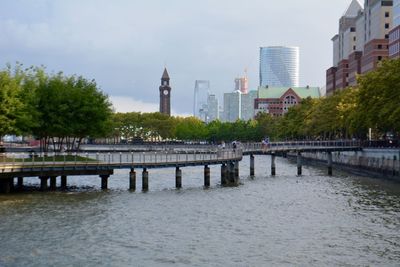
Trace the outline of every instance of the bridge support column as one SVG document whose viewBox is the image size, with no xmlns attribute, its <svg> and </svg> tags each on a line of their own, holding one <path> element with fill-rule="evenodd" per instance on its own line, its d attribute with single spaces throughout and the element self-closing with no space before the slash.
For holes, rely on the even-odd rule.
<svg viewBox="0 0 400 267">
<path fill-rule="evenodd" d="M 133 168 L 132 168 L 129 174 L 129 190 L 134 191 L 136 190 L 136 173 Z"/>
<path fill-rule="evenodd" d="M 17 187 L 20 189 L 24 188 L 23 187 L 23 177 L 18 177 L 17 180 Z"/>
<path fill-rule="evenodd" d="M 209 186 L 210 188 L 210 169 L 207 164 L 206 166 L 205 164 L 204 169 L 204 186 L 208 188 Z"/>
<path fill-rule="evenodd" d="M 48 188 L 48 177 L 42 176 L 38 178 L 41 180 L 40 186 L 40 188 L 42 191 L 46 191 Z"/>
<path fill-rule="evenodd" d="M 276 168 L 275 161 L 276 157 L 275 153 L 272 153 L 271 156 L 271 176 L 275 176 L 276 174 Z"/>
<path fill-rule="evenodd" d="M 229 167 L 227 167 L 228 177 L 228 181 L 229 185 L 232 185 L 234 182 L 234 166 L 233 162 L 229 162 L 227 166 Z"/>
<path fill-rule="evenodd" d="M 182 187 L 182 170 L 178 167 L 176 167 L 175 178 L 176 178 L 175 181 L 176 179 L 175 183 L 176 182 L 175 184 L 177 189 L 183 188 Z"/>
<path fill-rule="evenodd" d="M 101 181 L 101 189 L 103 190 L 107 190 L 108 188 L 108 181 L 109 175 L 100 175 Z"/>
<path fill-rule="evenodd" d="M 226 186 L 227 184 L 227 168 L 226 164 L 222 164 L 221 167 L 221 184 L 222 186 Z"/>
<path fill-rule="evenodd" d="M 239 182 L 239 161 L 235 161 L 234 166 L 234 183 L 236 186 Z"/>
<path fill-rule="evenodd" d="M 10 179 L 1 179 L 0 182 L 0 193 L 3 193 L 7 194 L 11 192 Z"/>
<path fill-rule="evenodd" d="M 57 178 L 56 176 L 52 176 L 51 178 L 50 176 L 50 190 L 54 191 L 55 189 L 56 191 L 56 178 Z"/>
<path fill-rule="evenodd" d="M 297 152 L 297 175 L 300 176 L 302 175 L 302 157 L 301 152 Z"/>
<path fill-rule="evenodd" d="M 64 190 L 67 188 L 67 177 L 66 175 L 62 175 L 61 178 L 61 189 Z"/>
<path fill-rule="evenodd" d="M 250 176 L 253 177 L 254 177 L 255 173 L 255 158 L 253 154 L 251 154 L 250 157 Z"/>
<path fill-rule="evenodd" d="M 327 152 L 328 160 L 327 158 L 328 168 L 328 175 L 331 176 L 332 176 L 333 172 L 332 163 L 332 152 Z"/>
<path fill-rule="evenodd" d="M 142 174 L 142 191 L 146 192 L 146 190 L 147 192 L 149 188 L 149 184 L 148 182 L 149 176 L 148 172 L 146 168 L 144 168 Z"/>
<path fill-rule="evenodd" d="M 11 192 L 15 190 L 14 179 L 15 178 L 10 178 L 9 180 L 10 190 Z"/>
</svg>

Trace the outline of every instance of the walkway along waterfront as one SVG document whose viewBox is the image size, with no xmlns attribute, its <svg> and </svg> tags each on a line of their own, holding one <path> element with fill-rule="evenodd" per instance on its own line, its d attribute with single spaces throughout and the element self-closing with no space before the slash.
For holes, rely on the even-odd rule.
<svg viewBox="0 0 400 267">
<path fill-rule="evenodd" d="M 254 160 L 254 155 L 271 155 L 271 176 L 276 175 L 275 156 L 285 156 L 289 153 L 297 153 L 297 175 L 302 175 L 302 153 L 309 152 L 324 152 L 327 156 L 328 174 L 332 175 L 332 152 L 339 151 L 358 151 L 362 149 L 357 142 L 347 141 L 331 142 L 295 142 L 273 143 L 268 147 L 263 147 L 259 144 L 245 144 L 239 149 L 228 149 L 220 150 L 215 147 L 204 151 L 159 151 L 151 152 L 87 153 L 75 153 L 71 161 L 71 155 L 65 153 L 58 155 L 54 153 L 39 157 L 37 155 L 20 153 L 4 154 L 0 163 L 0 188 L 2 192 L 7 193 L 15 189 L 15 178 L 17 178 L 17 187 L 23 188 L 23 177 L 39 177 L 41 184 L 41 190 L 56 190 L 56 178 L 61 176 L 61 188 L 66 189 L 68 176 L 95 175 L 101 177 L 101 189 L 107 189 L 109 177 L 113 174 L 115 169 L 130 169 L 129 178 L 129 190 L 136 190 L 136 169 L 142 169 L 142 190 L 147 191 L 149 187 L 149 169 L 160 168 L 176 168 L 175 176 L 176 188 L 182 188 L 182 175 L 181 168 L 191 166 L 204 166 L 204 187 L 210 187 L 210 165 L 221 165 L 221 186 L 237 186 L 239 181 L 239 163 L 244 155 L 250 156 L 250 176 L 254 176 L 255 171 Z M 50 179 L 50 186 L 47 184 Z"/>
</svg>

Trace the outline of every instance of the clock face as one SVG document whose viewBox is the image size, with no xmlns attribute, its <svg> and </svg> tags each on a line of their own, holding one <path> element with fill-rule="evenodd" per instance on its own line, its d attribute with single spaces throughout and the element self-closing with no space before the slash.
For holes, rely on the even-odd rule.
<svg viewBox="0 0 400 267">
<path fill-rule="evenodd" d="M 164 95 L 168 95 L 169 91 L 168 93 L 168 90 L 164 90 L 163 93 Z"/>
</svg>

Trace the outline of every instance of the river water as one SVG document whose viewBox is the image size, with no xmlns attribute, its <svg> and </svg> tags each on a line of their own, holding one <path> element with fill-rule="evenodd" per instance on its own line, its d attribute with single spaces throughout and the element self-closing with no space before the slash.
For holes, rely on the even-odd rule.
<svg viewBox="0 0 400 267">
<path fill-rule="evenodd" d="M 400 266 L 400 183 L 348 175 L 336 171 L 333 177 L 326 176 L 324 168 L 304 167 L 302 177 L 296 177 L 296 166 L 285 159 L 277 158 L 277 177 L 269 177 L 270 157 L 256 156 L 256 178 L 248 178 L 249 168 L 248 156 L 240 164 L 241 186 L 233 188 L 220 188 L 219 166 L 211 167 L 211 189 L 203 189 L 203 167 L 183 168 L 183 190 L 174 190 L 174 169 L 150 170 L 150 190 L 146 193 L 128 191 L 128 170 L 118 170 L 109 180 L 110 191 L 104 192 L 100 190 L 100 179 L 94 176 L 69 178 L 68 182 L 70 189 L 66 192 L 41 193 L 31 189 L 23 193 L 0 196 L 0 266 Z M 28 187 L 39 187 L 39 179 L 34 178 L 25 180 Z M 138 185 L 141 189 L 140 176 L 138 172 Z"/>
</svg>

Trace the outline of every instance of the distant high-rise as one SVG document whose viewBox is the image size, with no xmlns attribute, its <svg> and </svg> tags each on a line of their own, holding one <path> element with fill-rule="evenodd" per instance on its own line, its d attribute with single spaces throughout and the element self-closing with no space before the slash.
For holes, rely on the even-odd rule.
<svg viewBox="0 0 400 267">
<path fill-rule="evenodd" d="M 208 96 L 210 92 L 210 82 L 207 80 L 196 80 L 195 83 L 194 93 L 193 114 L 196 117 L 201 119 L 205 121 L 204 115 L 204 111 L 207 105 Z"/>
<path fill-rule="evenodd" d="M 218 99 L 217 99 L 215 94 L 210 94 L 208 95 L 207 104 L 207 111 L 206 120 L 204 120 L 208 123 L 216 120 L 219 119 L 219 110 Z"/>
<path fill-rule="evenodd" d="M 243 77 L 239 77 L 235 79 L 235 89 L 236 91 L 240 91 L 243 94 L 247 94 L 248 92 L 248 82 L 247 71 L 245 71 L 245 75 Z"/>
<path fill-rule="evenodd" d="M 260 65 L 259 69 L 260 81 L 260 86 L 283 87 L 299 87 L 299 47 L 273 46 L 270 47 L 260 47 Z"/>
</svg>

